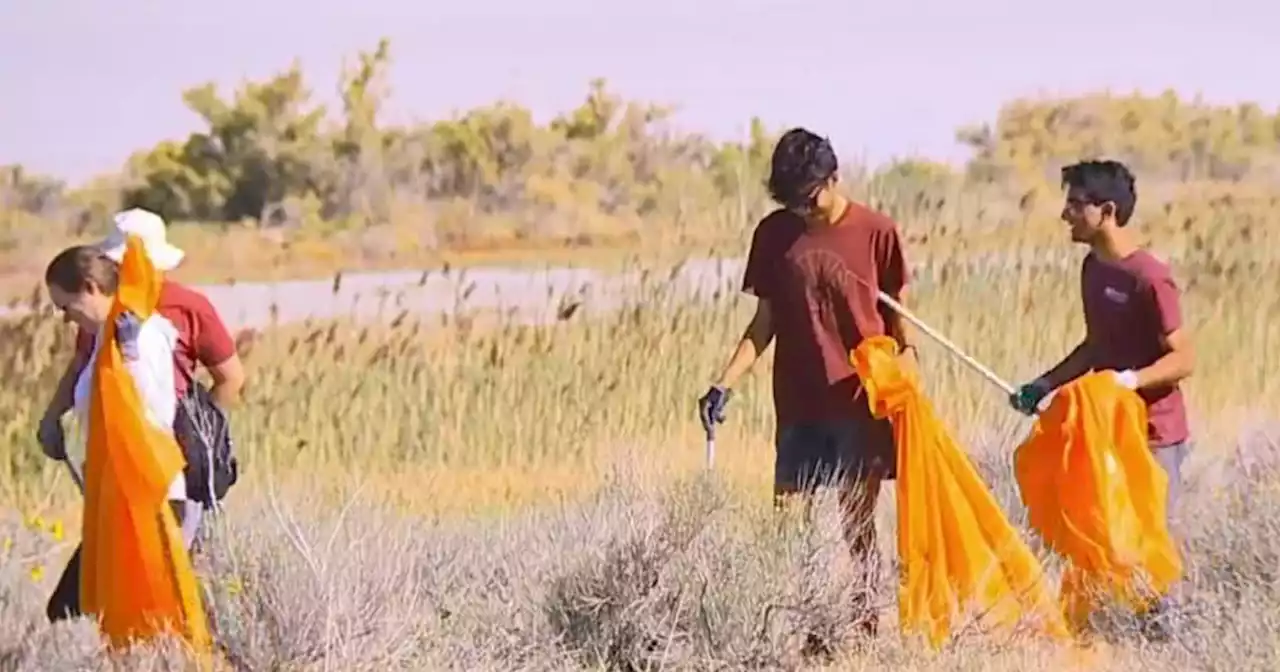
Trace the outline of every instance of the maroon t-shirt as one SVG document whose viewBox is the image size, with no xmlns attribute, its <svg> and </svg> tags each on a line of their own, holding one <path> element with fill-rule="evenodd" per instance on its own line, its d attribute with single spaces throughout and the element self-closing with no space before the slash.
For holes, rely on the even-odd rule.
<svg viewBox="0 0 1280 672">
<path fill-rule="evenodd" d="M 1095 369 L 1136 370 L 1149 366 L 1168 352 L 1162 339 L 1182 326 L 1179 292 L 1168 265 L 1148 252 L 1140 250 L 1119 261 L 1110 261 L 1091 253 L 1084 259 L 1081 276 L 1081 286 L 1091 362 Z M 1147 402 L 1149 439 L 1153 446 L 1165 446 L 1187 440 L 1189 433 L 1184 397 L 1180 387 L 1176 385 L 1140 390 L 1139 394 Z"/>
<path fill-rule="evenodd" d="M 156 311 L 170 321 L 178 332 L 178 343 L 174 353 L 175 367 L 175 387 L 179 397 L 186 393 L 189 379 L 194 377 L 197 362 L 209 368 L 223 363 L 236 353 L 235 343 L 213 305 L 203 294 L 178 283 L 165 280 L 162 286 Z M 87 356 L 92 350 L 93 334 L 80 329 L 77 334 L 76 347 L 78 353 Z"/>
<path fill-rule="evenodd" d="M 872 420 L 862 387 L 850 360 L 851 351 L 866 337 L 885 334 L 886 308 L 879 304 L 874 287 L 896 296 L 907 284 L 909 274 L 895 223 L 886 216 L 853 202 L 836 226 L 809 229 L 803 219 L 783 209 L 765 216 L 755 230 L 744 273 L 743 290 L 769 302 L 774 318 L 776 345 L 772 390 L 779 427 L 802 422 L 838 420 Z"/>
</svg>

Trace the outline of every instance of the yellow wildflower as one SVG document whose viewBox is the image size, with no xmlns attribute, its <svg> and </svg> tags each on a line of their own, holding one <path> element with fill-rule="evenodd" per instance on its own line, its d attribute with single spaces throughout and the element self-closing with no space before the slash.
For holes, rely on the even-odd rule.
<svg viewBox="0 0 1280 672">
<path fill-rule="evenodd" d="M 64 536 L 64 529 L 62 521 L 58 519 L 56 519 L 50 524 L 49 531 L 52 537 L 56 541 L 62 541 Z"/>
<path fill-rule="evenodd" d="M 44 577 L 45 570 L 43 566 L 37 564 L 30 569 L 29 574 L 32 581 L 39 583 Z"/>
</svg>

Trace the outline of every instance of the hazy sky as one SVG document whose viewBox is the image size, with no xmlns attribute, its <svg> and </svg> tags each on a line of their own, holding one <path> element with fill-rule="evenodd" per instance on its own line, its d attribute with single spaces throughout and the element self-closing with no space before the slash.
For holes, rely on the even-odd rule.
<svg viewBox="0 0 1280 672">
<path fill-rule="evenodd" d="M 392 41 L 392 119 L 429 119 L 504 96 L 527 104 L 542 118 L 577 104 L 593 76 L 606 76 L 621 94 L 680 105 L 679 124 L 721 137 L 742 136 L 753 113 L 772 125 L 801 124 L 830 135 L 843 155 L 876 160 L 917 152 L 951 160 L 964 157 L 952 138 L 957 125 L 993 119 L 1000 103 L 1014 96 L 1134 87 L 1153 93 L 1167 87 L 1219 101 L 1255 100 L 1271 108 L 1279 105 L 1280 4 L 1263 0 L 1085 0 L 1053 3 L 1034 0 L 639 0 L 464 0 L 460 2 L 385 0 L 0 0 L 0 163 L 17 162 L 73 180 L 120 166 L 130 151 L 195 129 L 196 119 L 181 103 L 180 90 L 210 79 L 229 86 L 244 78 L 263 78 L 300 59 L 318 96 L 332 101 L 342 60 L 388 36 Z"/>
</svg>

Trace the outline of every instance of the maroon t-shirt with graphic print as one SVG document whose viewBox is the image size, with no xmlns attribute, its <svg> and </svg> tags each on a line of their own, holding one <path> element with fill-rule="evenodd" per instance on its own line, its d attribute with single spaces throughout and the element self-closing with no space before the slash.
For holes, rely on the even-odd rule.
<svg viewBox="0 0 1280 672">
<path fill-rule="evenodd" d="M 886 308 L 879 303 L 874 286 L 894 297 L 908 284 L 908 271 L 895 222 L 882 214 L 853 202 L 835 226 L 809 229 L 803 219 L 786 210 L 777 210 L 765 217 L 755 229 L 742 284 L 744 291 L 770 302 L 775 328 L 776 349 L 773 376 L 774 405 L 779 427 L 802 422 L 841 420 L 873 420 L 861 386 L 850 360 L 851 351 L 866 337 L 885 334 Z"/>
<path fill-rule="evenodd" d="M 1168 352 L 1163 337 L 1182 327 L 1179 290 L 1168 265 L 1144 249 L 1117 261 L 1106 260 L 1091 252 L 1084 260 L 1081 275 L 1081 286 L 1091 362 L 1095 369 L 1136 370 L 1149 366 Z M 1148 406 L 1148 432 L 1151 445 L 1161 447 L 1185 441 L 1190 435 L 1182 390 L 1177 384 L 1138 391 Z"/>
<path fill-rule="evenodd" d="M 202 294 L 179 283 L 164 280 L 162 286 L 156 311 L 170 321 L 178 332 L 178 342 L 174 353 L 175 367 L 175 385 L 178 396 L 182 398 L 188 387 L 188 380 L 194 377 L 197 361 L 207 368 L 220 365 L 236 353 L 235 343 L 212 303 Z M 78 353 L 86 357 L 92 351 L 93 334 L 80 329 L 77 334 L 76 347 Z"/>
</svg>

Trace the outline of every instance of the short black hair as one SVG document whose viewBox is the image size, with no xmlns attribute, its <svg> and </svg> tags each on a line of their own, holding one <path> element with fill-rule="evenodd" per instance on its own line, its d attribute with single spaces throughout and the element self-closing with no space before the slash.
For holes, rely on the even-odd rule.
<svg viewBox="0 0 1280 672">
<path fill-rule="evenodd" d="M 1089 160 L 1066 166 L 1061 170 L 1062 186 L 1077 188 L 1091 204 L 1100 204 L 1108 201 L 1115 203 L 1115 217 L 1118 225 L 1122 227 L 1128 223 L 1134 211 L 1136 204 L 1135 176 L 1123 163 L 1113 160 Z"/>
<path fill-rule="evenodd" d="M 789 205 L 804 197 L 818 185 L 836 174 L 838 170 L 838 160 L 829 140 L 803 128 L 793 128 L 782 135 L 775 146 L 771 160 L 771 168 L 767 186 L 770 196 L 780 204 Z"/>
</svg>

